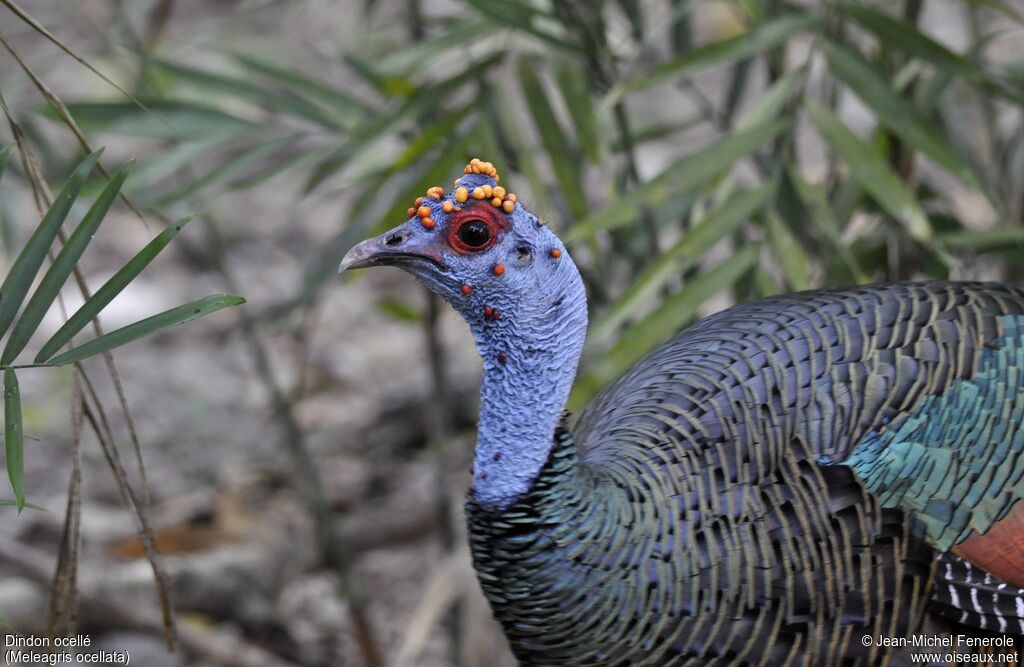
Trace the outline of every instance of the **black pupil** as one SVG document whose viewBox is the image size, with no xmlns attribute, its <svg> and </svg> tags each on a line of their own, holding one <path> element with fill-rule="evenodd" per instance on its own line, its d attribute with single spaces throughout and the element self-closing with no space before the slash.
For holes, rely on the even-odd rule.
<svg viewBox="0 0 1024 667">
<path fill-rule="evenodd" d="M 477 248 L 486 244 L 490 237 L 490 230 L 488 226 L 485 222 L 478 220 L 473 220 L 464 224 L 459 228 L 458 233 L 459 239 L 467 246 L 471 248 Z"/>
</svg>

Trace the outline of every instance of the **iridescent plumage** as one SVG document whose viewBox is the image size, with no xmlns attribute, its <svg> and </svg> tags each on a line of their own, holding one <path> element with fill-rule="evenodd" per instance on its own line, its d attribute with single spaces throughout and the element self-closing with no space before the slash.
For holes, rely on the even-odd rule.
<svg viewBox="0 0 1024 667">
<path fill-rule="evenodd" d="M 554 428 L 568 392 L 585 326 L 585 311 L 566 307 L 582 298 L 582 286 L 563 246 L 516 203 L 499 238 L 479 254 L 449 251 L 438 241 L 452 223 L 443 211 L 432 215 L 438 226 L 409 243 L 409 252 L 436 251 L 441 262 L 401 263 L 466 315 L 486 363 L 473 491 L 467 504 L 471 546 L 481 584 L 520 661 L 527 665 L 901 664 L 909 654 L 862 638 L 905 637 L 917 632 L 1024 633 L 1024 543 L 1016 543 L 1024 486 L 1024 289 L 979 283 L 906 283 L 800 293 L 747 303 L 709 317 L 672 338 L 599 394 L 577 420 Z M 366 264 L 383 242 L 371 239 L 355 251 L 349 263 Z M 502 300 L 502 326 L 478 314 L 479 304 Z M 515 251 L 527 243 L 534 251 L 532 261 L 516 264 Z M 497 261 L 509 267 L 501 279 L 482 278 Z M 535 251 L 555 246 L 561 267 L 543 258 Z M 471 296 L 452 286 L 472 283 Z"/>
</svg>

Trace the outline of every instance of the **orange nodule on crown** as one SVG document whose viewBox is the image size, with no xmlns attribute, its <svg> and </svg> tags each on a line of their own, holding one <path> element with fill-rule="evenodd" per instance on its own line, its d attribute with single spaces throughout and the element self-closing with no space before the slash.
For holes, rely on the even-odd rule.
<svg viewBox="0 0 1024 667">
<path fill-rule="evenodd" d="M 435 223 L 430 199 L 440 203 L 441 210 L 446 214 L 462 211 L 460 204 L 471 203 L 475 200 L 488 203 L 492 206 L 509 214 L 514 212 L 517 202 L 517 195 L 496 184 L 500 178 L 493 164 L 474 158 L 464 169 L 464 174 L 479 174 L 492 178 L 496 185 L 485 183 L 468 187 L 460 184 L 459 178 L 455 182 L 456 188 L 450 195 L 446 194 L 443 188 L 439 186 L 430 187 L 425 194 L 418 197 L 407 211 L 407 217 L 419 217 L 426 229 L 434 229 Z"/>
<path fill-rule="evenodd" d="M 463 173 L 483 174 L 492 178 L 497 182 L 501 180 L 492 162 L 486 162 L 482 161 L 478 158 L 473 158 L 465 168 Z"/>
</svg>

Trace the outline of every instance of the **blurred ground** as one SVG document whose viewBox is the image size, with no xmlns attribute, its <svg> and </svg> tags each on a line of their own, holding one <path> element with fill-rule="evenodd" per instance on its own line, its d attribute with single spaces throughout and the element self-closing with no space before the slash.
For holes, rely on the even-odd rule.
<svg viewBox="0 0 1024 667">
<path fill-rule="evenodd" d="M 365 664 L 348 605 L 338 592 L 342 583 L 364 601 L 376 642 L 390 663 L 405 649 L 421 667 L 514 665 L 476 587 L 462 544 L 460 505 L 471 455 L 474 399 L 480 367 L 464 324 L 446 308 L 439 312 L 439 336 L 446 359 L 448 391 L 467 414 L 454 414 L 452 438 L 429 442 L 436 405 L 428 359 L 433 352 L 419 324 L 395 317 L 379 305 L 402 297 L 419 314 L 427 311 L 425 294 L 406 276 L 390 269 L 337 280 L 324 291 L 296 336 L 286 327 L 261 330 L 279 385 L 305 387 L 294 413 L 324 479 L 346 543 L 352 548 L 349 576 L 340 582 L 335 571 L 315 562 L 314 528 L 302 505 L 303 481 L 295 479 L 282 425 L 238 327 L 238 312 L 226 311 L 118 351 L 116 358 L 139 429 L 151 492 L 151 513 L 181 619 L 219 635 L 271 650 L 288 663 L 315 666 Z M 358 21 L 364 2 L 185 0 L 176 3 L 162 34 L 166 54 L 199 64 L 227 43 L 235 50 L 260 53 L 337 85 L 357 85 L 335 59 L 339 51 L 366 38 Z M 22 374 L 27 441 L 25 482 L 29 499 L 50 511 L 7 515 L 0 525 L 0 588 L 0 622 L 19 633 L 45 634 L 48 586 L 26 574 L 26 562 L 54 555 L 60 538 L 69 468 L 69 373 L 41 370 Z M 87 436 L 84 457 L 81 629 L 102 646 L 131 652 L 132 663 L 147 666 L 229 664 L 190 645 L 169 656 L 159 635 L 93 605 L 96 600 L 126 600 L 155 614 L 152 573 L 140 555 L 133 524 L 98 446 Z M 252 313 L 260 313 L 295 291 L 306 263 L 343 225 L 351 200 L 335 191 L 299 200 L 298 184 L 285 176 L 246 193 L 219 195 L 204 212 L 222 220 L 229 264 Z M 209 292 L 230 291 L 211 268 L 202 227 L 195 224 L 111 306 L 103 320 L 107 330 Z M 144 26 L 151 2 L 68 1 L 25 4 L 37 19 L 104 71 L 127 83 L 121 21 Z M 3 29 L 48 85 L 66 98 L 113 96 L 109 88 L 1 11 Z M 85 260 L 89 282 L 96 286 L 156 232 L 125 211 L 109 218 Z M 1 55 L 0 87 L 15 113 L 27 113 L 40 102 L 6 54 Z M 160 147 L 122 139 L 94 137 L 94 144 L 108 144 L 110 162 L 133 155 L 142 163 Z M 37 219 L 26 192 L 2 189 L 23 239 Z M 376 8 L 376 24 L 399 20 L 407 5 L 395 0 Z M 119 434 L 125 425 L 107 382 L 102 384 Z M 120 449 L 133 481 L 140 482 L 126 439 Z M 42 122 L 46 135 L 66 142 L 62 129 Z M 454 615 L 442 613 L 452 596 L 461 600 Z M 711 6 L 708 30 L 723 20 Z M 944 35 L 957 47 L 955 25 Z M 236 654 L 234 664 L 255 664 Z"/>
</svg>

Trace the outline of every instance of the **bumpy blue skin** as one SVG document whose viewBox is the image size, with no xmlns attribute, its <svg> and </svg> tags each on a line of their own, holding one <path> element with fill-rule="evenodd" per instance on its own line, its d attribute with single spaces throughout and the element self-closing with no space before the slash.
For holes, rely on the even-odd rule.
<svg viewBox="0 0 1024 667">
<path fill-rule="evenodd" d="M 510 226 L 493 246 L 484 252 L 459 254 L 446 243 L 452 214 L 443 213 L 443 201 L 455 201 L 453 192 L 440 199 L 425 198 L 437 227 L 427 230 L 416 216 L 383 236 L 398 235 L 407 239 L 395 250 L 428 249 L 446 268 L 424 261 L 400 265 L 447 301 L 465 318 L 474 336 L 484 367 L 477 445 L 475 449 L 473 498 L 484 507 L 501 509 L 526 492 L 547 459 L 553 445 L 553 436 L 572 385 L 587 329 L 587 306 L 582 280 L 564 245 L 537 217 L 517 203 L 511 214 L 500 213 Z M 484 174 L 466 174 L 457 184 L 471 191 L 477 186 L 498 184 Z M 471 199 L 460 206 L 466 209 L 475 206 L 492 208 L 490 202 Z M 501 314 L 499 319 L 486 318 L 483 308 L 491 307 Z M 505 266 L 504 275 L 496 276 L 492 268 L 499 263 Z M 472 286 L 472 294 L 463 295 L 461 285 Z M 550 256 L 553 248 L 561 252 L 558 258 Z"/>
</svg>

